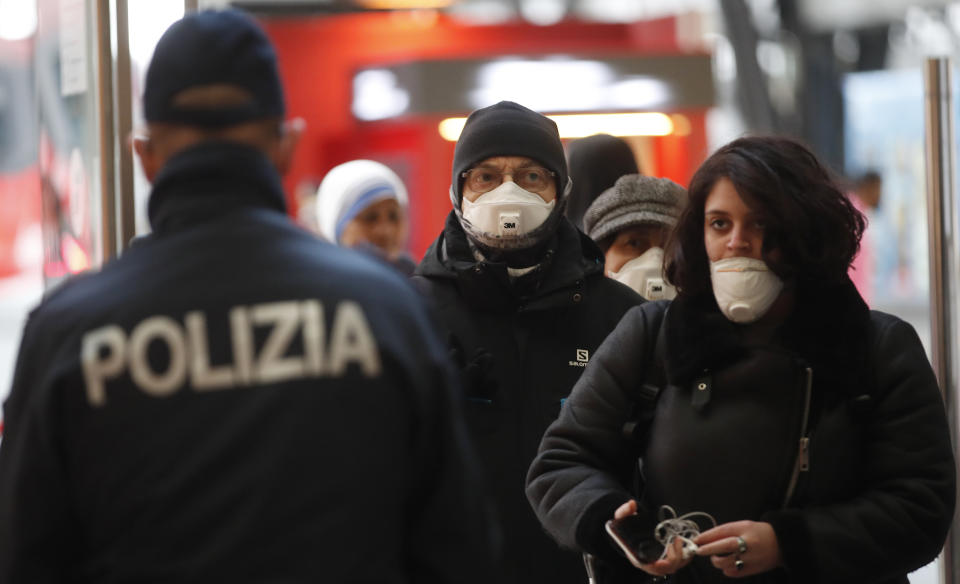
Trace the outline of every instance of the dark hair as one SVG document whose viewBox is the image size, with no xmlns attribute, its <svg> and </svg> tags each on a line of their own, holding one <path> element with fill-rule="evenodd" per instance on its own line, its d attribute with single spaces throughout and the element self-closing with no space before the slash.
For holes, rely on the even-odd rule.
<svg viewBox="0 0 960 584">
<path fill-rule="evenodd" d="M 624 139 L 606 134 L 596 134 L 571 141 L 567 146 L 567 156 L 569 172 L 572 179 L 572 187 L 565 209 L 565 215 L 575 226 L 584 231 L 584 217 L 589 207 L 597 197 L 615 184 L 621 176 L 640 173 L 633 150 Z"/>
<path fill-rule="evenodd" d="M 809 149 L 795 140 L 782 137 L 765 136 L 740 138 L 720 148 L 703 163 L 693 176 L 688 191 L 688 201 L 666 246 L 666 276 L 683 296 L 697 296 L 711 292 L 709 263 L 704 244 L 704 219 L 706 199 L 719 179 L 727 178 L 748 206 L 764 213 L 767 223 L 761 255 L 772 270 L 785 280 L 793 278 L 802 286 L 823 286 L 837 283 L 843 279 L 858 250 L 865 223 L 863 215 L 855 209 L 829 172 Z M 776 248 L 780 253 L 776 262 L 768 254 Z"/>
<path fill-rule="evenodd" d="M 619 232 L 615 232 L 605 237 L 594 241 L 605 255 L 614 242 Z"/>
</svg>

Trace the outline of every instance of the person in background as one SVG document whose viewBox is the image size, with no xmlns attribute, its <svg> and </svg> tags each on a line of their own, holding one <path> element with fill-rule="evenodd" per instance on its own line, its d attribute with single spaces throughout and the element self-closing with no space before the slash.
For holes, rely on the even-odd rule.
<svg viewBox="0 0 960 584">
<path fill-rule="evenodd" d="M 876 210 L 880 205 L 883 184 L 882 177 L 877 171 L 871 170 L 863 173 L 858 180 L 854 183 L 853 193 L 865 209 L 872 211 Z"/>
<path fill-rule="evenodd" d="M 317 191 L 317 220 L 321 235 L 330 241 L 340 245 L 365 251 L 393 266 L 406 276 L 412 275 L 416 264 L 405 249 L 408 232 L 407 208 L 408 204 L 407 190 L 398 175 L 384 164 L 370 160 L 354 160 L 336 166 L 327 173 Z"/>
<path fill-rule="evenodd" d="M 911 326 L 897 317 L 868 309 L 847 275 L 865 222 L 811 151 L 790 138 L 746 137 L 731 142 L 710 156 L 692 177 L 687 203 L 666 246 L 666 274 L 679 293 L 672 301 L 649 302 L 630 311 L 596 353 L 555 422 L 546 433 L 528 477 L 527 496 L 547 530 L 563 544 L 598 555 L 609 570 L 607 582 L 636 582 L 641 576 L 669 576 L 669 582 L 707 584 L 740 577 L 762 583 L 843 582 L 908 583 L 907 574 L 933 560 L 941 550 L 956 504 L 956 467 L 943 400 L 921 342 Z M 663 547 L 649 558 L 632 566 L 604 530 L 607 521 L 633 516 L 651 523 L 646 537 Z"/>
<path fill-rule="evenodd" d="M 567 157 L 572 186 L 566 207 L 565 215 L 576 228 L 583 230 L 584 215 L 591 204 L 602 192 L 613 186 L 619 177 L 629 174 L 638 174 L 639 170 L 634 154 L 628 143 L 620 138 L 606 134 L 597 134 L 572 141 L 567 145 Z"/>
<path fill-rule="evenodd" d="M 190 13 L 162 35 L 146 74 L 144 109 L 149 131 L 135 145 L 152 190 L 148 206 L 153 235 L 94 272 L 68 280 L 31 313 L 24 331 L 12 389 L 4 406 L 5 432 L 0 454 L 0 583 L 122 582 L 494 582 L 491 531 L 463 423 L 455 376 L 423 301 L 406 280 L 372 259 L 318 240 L 288 217 L 279 174 L 289 168 L 298 128 L 284 122 L 285 106 L 274 51 L 264 32 L 250 17 L 233 10 Z"/>
<path fill-rule="evenodd" d="M 450 351 L 461 366 L 466 394 L 468 422 L 502 523 L 505 583 L 582 584 L 585 578 L 580 554 L 560 549 L 542 530 L 524 497 L 524 479 L 545 427 L 556 417 L 568 393 L 595 350 L 629 308 L 643 301 L 634 291 L 604 276 L 602 254 L 592 241 L 573 227 L 562 215 L 570 181 L 556 124 L 549 118 L 513 102 L 502 102 L 471 113 L 455 147 L 450 194 L 453 206 L 443 230 L 418 267 L 413 283 L 433 300 L 450 340 Z"/>
<path fill-rule="evenodd" d="M 295 221 L 300 225 L 309 231 L 319 234 L 319 227 L 317 219 L 316 205 L 318 182 L 308 180 L 304 180 L 297 185 L 294 192 L 296 204 L 296 208 Z"/>
<path fill-rule="evenodd" d="M 882 191 L 882 177 L 878 172 L 870 170 L 862 174 L 854 183 L 849 195 L 851 201 L 858 210 L 866 216 L 868 222 L 859 251 L 850 267 L 850 277 L 861 295 L 869 305 L 872 299 L 878 283 L 877 270 L 879 261 L 889 264 L 889 259 L 876 257 L 878 249 L 888 253 L 892 250 L 894 266 L 896 262 L 896 247 L 885 241 L 877 241 L 877 231 L 884 231 L 883 227 L 876 224 L 881 218 L 878 210 Z M 884 236 L 891 235 L 887 232 Z"/>
<path fill-rule="evenodd" d="M 665 281 L 663 275 L 663 247 L 686 198 L 686 189 L 668 179 L 632 174 L 619 178 L 613 187 L 603 192 L 589 207 L 584 217 L 584 231 L 604 250 L 606 275 L 631 287 L 647 300 L 670 299 L 676 295 L 676 289 Z"/>
</svg>

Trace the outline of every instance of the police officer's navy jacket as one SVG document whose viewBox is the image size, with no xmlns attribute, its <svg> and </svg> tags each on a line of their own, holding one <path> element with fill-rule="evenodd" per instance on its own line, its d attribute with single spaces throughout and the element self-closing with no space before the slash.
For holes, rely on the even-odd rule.
<svg viewBox="0 0 960 584">
<path fill-rule="evenodd" d="M 537 269 L 511 282 L 505 264 L 477 260 L 453 211 L 449 214 L 444 230 L 420 264 L 414 282 L 434 300 L 453 354 L 457 357 L 464 373 L 468 424 L 494 497 L 503 531 L 504 582 L 528 583 L 539 582 L 582 584 L 586 577 L 579 553 L 561 549 L 542 529 L 524 495 L 524 480 L 545 428 L 556 418 L 564 400 L 598 346 L 629 308 L 643 301 L 632 289 L 603 275 L 603 256 L 595 244 L 564 219 Z"/>
<path fill-rule="evenodd" d="M 473 470 L 444 348 L 434 336 L 422 301 L 405 280 L 363 255 L 320 242 L 287 219 L 278 175 L 258 151 L 238 145 L 208 143 L 177 154 L 158 176 L 148 209 L 154 233 L 97 273 L 76 278 L 46 299 L 27 321 L 11 394 L 5 405 L 5 434 L 0 452 L 0 582 L 443 582 L 486 581 L 490 549 Z"/>
</svg>

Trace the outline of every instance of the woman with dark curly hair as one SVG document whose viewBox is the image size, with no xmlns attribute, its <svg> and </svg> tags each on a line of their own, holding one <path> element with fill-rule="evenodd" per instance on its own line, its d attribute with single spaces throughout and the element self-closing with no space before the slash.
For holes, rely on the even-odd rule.
<svg viewBox="0 0 960 584">
<path fill-rule="evenodd" d="M 528 476 L 527 495 L 542 523 L 559 542 L 598 558 L 601 582 L 637 582 L 640 571 L 675 582 L 717 582 L 742 576 L 757 582 L 907 582 L 907 574 L 937 557 L 955 511 L 956 469 L 941 395 L 923 348 L 912 326 L 893 316 L 868 309 L 847 276 L 865 223 L 812 152 L 792 139 L 747 136 L 722 147 L 701 166 L 690 183 L 688 202 L 665 250 L 666 275 L 679 291 L 675 300 L 651 302 L 630 310 L 595 354 L 544 438 Z M 654 553 L 644 556 L 624 537 L 630 521 L 645 525 L 640 536 Z"/>
</svg>

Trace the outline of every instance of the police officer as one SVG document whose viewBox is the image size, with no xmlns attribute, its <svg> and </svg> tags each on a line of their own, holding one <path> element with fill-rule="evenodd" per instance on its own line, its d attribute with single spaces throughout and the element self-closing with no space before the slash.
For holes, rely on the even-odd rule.
<svg viewBox="0 0 960 584">
<path fill-rule="evenodd" d="M 240 12 L 196 12 L 173 25 L 160 40 L 146 78 L 144 107 L 150 135 L 135 145 L 153 189 L 148 207 L 153 234 L 96 273 L 80 276 L 53 293 L 27 319 L 11 394 L 5 405 L 5 434 L 0 454 L 0 582 L 317 582 L 486 581 L 491 555 L 482 502 L 473 490 L 475 481 L 444 348 L 435 338 L 422 302 L 402 278 L 364 255 L 319 242 L 287 218 L 279 176 L 289 163 L 297 134 L 283 123 L 284 105 L 274 52 L 262 29 Z"/>
<path fill-rule="evenodd" d="M 524 495 L 525 476 L 545 429 L 557 416 L 563 402 L 595 350 L 627 310 L 643 300 L 632 289 L 604 276 L 603 255 L 594 243 L 564 219 L 563 210 L 570 184 L 561 141 L 555 122 L 514 102 L 501 102 L 470 114 L 455 149 L 450 195 L 454 207 L 441 233 L 419 266 L 413 281 L 434 300 L 465 379 L 468 421 L 503 525 L 505 582 L 583 583 L 585 576 L 579 553 L 560 549 L 541 529 Z"/>
</svg>

